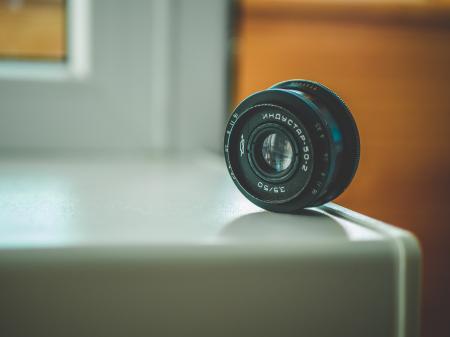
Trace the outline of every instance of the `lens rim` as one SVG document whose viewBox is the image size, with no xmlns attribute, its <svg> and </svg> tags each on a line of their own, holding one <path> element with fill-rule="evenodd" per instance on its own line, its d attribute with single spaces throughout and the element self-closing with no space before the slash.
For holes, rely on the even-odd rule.
<svg viewBox="0 0 450 337">
<path fill-rule="evenodd" d="M 359 164 L 360 154 L 360 139 L 358 129 L 354 118 L 350 110 L 342 99 L 333 91 L 321 83 L 302 79 L 294 79 L 275 84 L 269 89 L 277 89 L 290 90 L 310 95 L 311 99 L 326 106 L 326 111 L 336 122 L 343 138 L 342 143 L 343 149 L 342 156 L 339 160 L 340 166 L 327 189 L 325 194 L 321 195 L 311 206 L 318 206 L 334 199 L 344 192 L 354 178 Z M 323 109 L 319 109 L 318 113 L 324 113 Z M 329 117 L 321 116 L 328 119 Z M 331 148 L 334 145 L 330 144 Z"/>
<path fill-rule="evenodd" d="M 299 164 L 299 157 L 298 159 L 299 149 L 298 144 L 290 133 L 285 130 L 282 126 L 276 123 L 266 123 L 257 127 L 251 132 L 248 143 L 247 151 L 247 155 L 250 165 L 256 174 L 262 179 L 269 182 L 275 182 L 279 183 L 288 180 L 293 175 Z M 269 134 L 280 133 L 290 142 L 292 148 L 292 160 L 287 168 L 279 172 L 270 172 L 263 167 L 265 166 L 272 169 L 262 156 L 261 150 L 262 144 Z"/>
</svg>

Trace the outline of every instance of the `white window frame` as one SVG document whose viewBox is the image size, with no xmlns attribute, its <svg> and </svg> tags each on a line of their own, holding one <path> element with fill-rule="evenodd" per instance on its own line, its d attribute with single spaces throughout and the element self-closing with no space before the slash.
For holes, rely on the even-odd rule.
<svg viewBox="0 0 450 337">
<path fill-rule="evenodd" d="M 89 74 L 90 60 L 90 4 L 90 0 L 67 0 L 66 17 L 67 21 L 66 34 L 66 47 L 67 59 L 59 61 L 26 61 L 0 60 L 0 80 L 11 79 L 16 79 L 32 81 L 35 80 L 57 80 L 83 79 Z"/>
<path fill-rule="evenodd" d="M 226 101 L 227 76 L 226 71 L 227 57 L 229 0 L 192 1 L 174 0 L 67 0 L 67 62 L 15 61 L 0 61 L 0 152 L 24 150 L 145 150 L 186 150 L 210 148 L 217 150 L 221 147 Z"/>
</svg>

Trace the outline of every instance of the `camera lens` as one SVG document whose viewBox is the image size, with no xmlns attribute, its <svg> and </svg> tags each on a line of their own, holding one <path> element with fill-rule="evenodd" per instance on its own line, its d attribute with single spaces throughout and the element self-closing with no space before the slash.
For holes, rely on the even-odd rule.
<svg viewBox="0 0 450 337">
<path fill-rule="evenodd" d="M 306 207 L 317 206 L 332 200 L 344 191 L 351 181 L 356 171 L 359 159 L 359 136 L 353 117 L 343 101 L 332 91 L 319 83 L 303 80 L 293 80 L 280 83 L 266 90 L 251 95 L 238 105 L 232 114 L 228 122 L 225 135 L 225 158 L 229 172 L 235 184 L 246 197 L 259 206 L 268 210 L 282 212 L 294 212 Z"/>
<path fill-rule="evenodd" d="M 261 148 L 261 153 L 263 158 L 269 169 L 276 173 L 280 173 L 286 170 L 291 164 L 293 160 L 293 148 L 291 143 L 287 136 L 281 133 L 274 132 L 270 134 L 263 140 Z"/>
</svg>

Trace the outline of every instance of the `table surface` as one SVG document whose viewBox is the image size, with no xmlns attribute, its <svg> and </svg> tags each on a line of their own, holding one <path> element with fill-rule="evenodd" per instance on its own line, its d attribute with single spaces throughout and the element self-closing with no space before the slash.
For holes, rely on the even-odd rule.
<svg viewBox="0 0 450 337">
<path fill-rule="evenodd" d="M 251 203 L 236 189 L 227 173 L 222 159 L 215 155 L 199 155 L 192 157 L 97 157 L 93 156 L 73 158 L 43 157 L 32 158 L 4 157 L 0 161 L 0 249 L 24 249 L 35 248 L 110 245 L 141 245 L 164 246 L 182 245 L 217 246 L 264 244 L 281 246 L 293 244 L 314 245 L 331 242 L 346 244 L 354 242 L 383 240 L 387 232 L 391 235 L 402 231 L 353 213 L 359 219 L 357 224 L 347 212 L 334 205 L 310 209 L 299 215 L 278 214 L 264 211 Z"/>
<path fill-rule="evenodd" d="M 99 330 L 111 335 L 123 335 L 122 331 L 149 331 L 149 316 L 154 318 L 150 326 L 158 331 L 166 331 L 168 319 L 178 316 L 178 325 L 169 325 L 173 335 L 186 335 L 184 328 L 189 327 L 195 336 L 217 335 L 217 327 L 232 315 L 238 320 L 243 311 L 253 313 L 244 327 L 229 325 L 222 335 L 235 335 L 247 329 L 260 337 L 268 329 L 284 329 L 294 336 L 299 326 L 306 335 L 329 336 L 331 331 L 325 326 L 317 332 L 324 316 L 334 322 L 331 329 L 340 329 L 338 335 L 361 335 L 370 327 L 373 335 L 417 336 L 420 249 L 413 237 L 407 232 L 332 204 L 310 209 L 296 215 L 269 213 L 253 205 L 242 196 L 228 175 L 222 158 L 216 155 L 201 155 L 190 157 L 66 157 L 0 158 L 0 263 L 2 288 L 7 289 L 0 309 L 9 325 L 3 327 L 11 337 L 19 334 L 15 323 L 19 317 L 31 334 L 53 327 L 53 336 L 64 334 L 69 326 L 77 327 L 73 332 L 76 336 Z M 351 318 L 341 310 L 341 303 L 352 313 Z M 264 326 L 258 315 L 271 318 Z M 185 303 L 193 303 L 187 312 L 182 311 Z M 236 310 L 236 303 L 243 307 L 242 311 Z M 106 315 L 104 303 L 109 303 Z"/>
</svg>

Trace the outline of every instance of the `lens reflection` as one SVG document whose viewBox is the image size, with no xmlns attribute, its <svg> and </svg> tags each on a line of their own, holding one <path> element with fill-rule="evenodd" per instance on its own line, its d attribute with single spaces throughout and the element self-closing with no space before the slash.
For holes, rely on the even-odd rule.
<svg viewBox="0 0 450 337">
<path fill-rule="evenodd" d="M 269 167 L 277 173 L 279 173 L 287 169 L 291 164 L 293 160 L 293 149 L 292 145 L 287 136 L 282 133 L 271 133 L 263 141 L 261 150 L 262 152 L 262 156 Z"/>
</svg>

